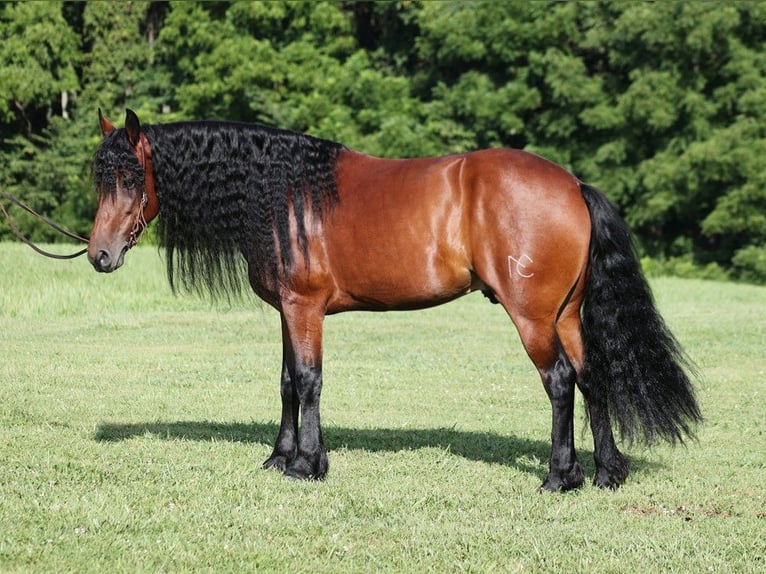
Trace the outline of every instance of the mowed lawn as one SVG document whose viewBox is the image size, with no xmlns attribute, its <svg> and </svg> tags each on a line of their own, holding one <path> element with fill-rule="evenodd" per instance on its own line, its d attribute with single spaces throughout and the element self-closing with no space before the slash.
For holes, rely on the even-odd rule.
<svg viewBox="0 0 766 574">
<path fill-rule="evenodd" d="M 542 386 L 503 310 L 477 294 L 432 310 L 406 313 L 351 313 L 326 319 L 323 414 L 331 470 L 325 483 L 296 483 L 260 468 L 276 436 L 280 405 L 278 385 L 281 354 L 278 314 L 253 298 L 228 304 L 170 293 L 156 248 L 141 246 L 128 253 L 125 266 L 113 275 L 97 275 L 85 260 L 52 262 L 17 244 L 0 244 L 0 572 L 763 572 L 766 565 L 766 288 L 670 278 L 651 281 L 660 310 L 703 373 L 698 389 L 706 420 L 695 441 L 684 447 L 628 447 L 633 474 L 619 491 L 606 493 L 588 485 L 575 492 L 551 496 L 537 491 L 547 471 L 551 412 Z M 592 444 L 580 404 L 576 421 L 579 457 L 593 477 Z"/>
</svg>

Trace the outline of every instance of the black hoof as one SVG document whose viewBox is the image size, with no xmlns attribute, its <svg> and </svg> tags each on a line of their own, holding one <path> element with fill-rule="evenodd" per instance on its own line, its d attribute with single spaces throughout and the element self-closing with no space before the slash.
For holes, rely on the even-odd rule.
<svg viewBox="0 0 766 574">
<path fill-rule="evenodd" d="M 561 473 L 551 472 L 541 486 L 539 491 L 548 492 L 562 492 L 572 490 L 580 487 L 584 481 L 584 473 L 580 464 L 577 461 L 569 471 Z"/>
<path fill-rule="evenodd" d="M 264 462 L 262 466 L 264 470 L 274 469 L 284 473 L 288 465 L 289 458 L 287 456 L 274 453 Z"/>
<path fill-rule="evenodd" d="M 605 469 L 600 469 L 596 474 L 593 481 L 594 486 L 607 490 L 617 490 L 624 481 L 610 475 Z"/>
<path fill-rule="evenodd" d="M 625 456 L 618 452 L 609 466 L 597 466 L 597 468 L 593 483 L 597 487 L 604 489 L 616 490 L 620 485 L 624 483 L 629 473 L 629 464 L 628 460 Z"/>
<path fill-rule="evenodd" d="M 327 474 L 328 468 L 327 454 L 323 452 L 317 455 L 307 456 L 300 454 L 286 466 L 283 472 L 287 477 L 297 480 L 323 480 Z"/>
</svg>

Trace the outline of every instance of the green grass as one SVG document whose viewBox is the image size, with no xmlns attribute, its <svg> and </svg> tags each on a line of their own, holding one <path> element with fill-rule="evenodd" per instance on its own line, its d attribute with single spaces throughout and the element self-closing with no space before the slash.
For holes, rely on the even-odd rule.
<svg viewBox="0 0 766 574">
<path fill-rule="evenodd" d="M 759 572 L 766 569 L 766 360 L 766 288 L 674 278 L 651 281 L 664 316 L 704 373 L 699 392 L 706 418 L 697 442 L 681 448 L 629 449 L 634 473 L 618 492 L 603 492 L 590 486 L 561 496 L 536 492 L 547 471 L 550 407 L 535 372 L 502 310 L 476 294 L 442 307 L 414 313 L 346 314 L 326 319 L 323 413 L 331 470 L 325 483 L 296 483 L 260 469 L 276 435 L 279 408 L 278 383 L 281 351 L 277 313 L 252 299 L 229 306 L 170 294 L 156 249 L 136 247 L 116 275 L 97 275 L 84 260 L 65 262 L 44 260 L 22 245 L 1 244 L 0 261 L 0 571 L 5 572 L 271 572 Z M 592 476 L 592 443 L 578 406 L 578 455 Z"/>
</svg>

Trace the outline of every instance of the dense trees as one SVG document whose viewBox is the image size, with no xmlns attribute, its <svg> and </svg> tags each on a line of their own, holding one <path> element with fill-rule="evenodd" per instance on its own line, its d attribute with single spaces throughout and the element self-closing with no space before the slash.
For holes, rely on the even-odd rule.
<svg viewBox="0 0 766 574">
<path fill-rule="evenodd" d="M 3 3 L 0 11 L 0 185 L 78 231 L 87 233 L 95 201 L 89 180 L 89 160 L 99 137 L 95 115 L 99 106 L 117 122 L 129 105 L 147 121 L 210 117 L 264 122 L 336 140 L 372 154 L 395 157 L 457 152 L 488 146 L 513 146 L 541 153 L 605 190 L 618 205 L 636 233 L 643 253 L 678 269 L 692 262 L 750 280 L 766 282 L 766 172 L 761 163 L 766 145 L 766 2 L 532 2 L 508 0 L 501 2 L 249 2 Z M 45 230 L 35 229 L 36 238 L 46 239 Z"/>
</svg>

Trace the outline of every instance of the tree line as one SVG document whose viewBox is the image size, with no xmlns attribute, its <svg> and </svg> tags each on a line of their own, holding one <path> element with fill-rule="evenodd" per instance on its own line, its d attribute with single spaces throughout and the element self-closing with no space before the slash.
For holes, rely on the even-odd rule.
<svg viewBox="0 0 766 574">
<path fill-rule="evenodd" d="M 634 231 L 640 252 L 658 269 L 766 282 L 766 31 L 766 2 L 670 1 L 656 3 L 613 0 L 574 2 L 510 0 L 480 2 L 399 0 L 395 2 L 20 2 L 0 4 L 0 186 L 76 232 L 88 234 L 96 202 L 90 176 L 91 157 L 100 137 L 96 116 L 98 106 L 118 125 L 130 106 L 146 123 L 209 118 L 261 122 L 330 139 L 370 154 L 393 157 L 445 154 L 497 146 L 522 148 L 550 158 L 606 192 L 617 205 Z M 36 240 L 53 240 L 53 236 L 22 213 L 13 213 Z M 0 239 L 10 239 L 8 227 L 0 224 Z"/>
</svg>

